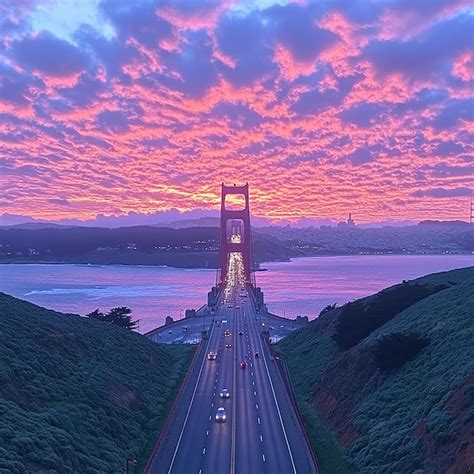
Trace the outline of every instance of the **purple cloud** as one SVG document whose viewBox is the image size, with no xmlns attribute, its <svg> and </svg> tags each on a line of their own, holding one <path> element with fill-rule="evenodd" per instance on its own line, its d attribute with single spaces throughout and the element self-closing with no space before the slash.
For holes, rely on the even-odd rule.
<svg viewBox="0 0 474 474">
<path fill-rule="evenodd" d="M 449 189 L 439 187 L 427 190 L 419 190 L 411 193 L 412 196 L 417 197 L 446 198 L 453 197 L 471 196 L 472 190 L 466 187 L 460 187 Z"/>
<path fill-rule="evenodd" d="M 331 32 L 318 27 L 314 22 L 315 16 L 312 5 L 304 6 L 293 4 L 288 4 L 284 6 L 278 5 L 271 7 L 265 11 L 265 16 L 271 20 L 271 26 L 274 30 L 277 41 L 284 45 L 292 54 L 295 60 L 302 62 L 306 62 L 314 60 L 323 51 L 337 41 L 338 36 Z"/>
<path fill-rule="evenodd" d="M 55 36 L 47 31 L 43 31 L 36 36 L 31 36 L 25 37 L 18 41 L 14 42 L 10 50 L 12 56 L 25 70 L 36 70 L 53 76 L 64 77 L 84 70 L 86 63 L 86 58 L 84 54 L 72 44 Z"/>
</svg>

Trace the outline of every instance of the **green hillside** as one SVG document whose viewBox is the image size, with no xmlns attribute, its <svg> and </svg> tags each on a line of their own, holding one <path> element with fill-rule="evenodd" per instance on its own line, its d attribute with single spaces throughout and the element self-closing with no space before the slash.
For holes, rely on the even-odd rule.
<svg viewBox="0 0 474 474">
<path fill-rule="evenodd" d="M 159 346 L 140 335 L 99 321 L 54 312 L 0 293 L 0 473 L 49 472 L 116 473 L 123 472 L 128 454 L 141 460 L 158 434 L 192 354 L 192 347 Z"/>
<path fill-rule="evenodd" d="M 287 363 L 299 405 L 323 472 L 392 473 L 463 473 L 474 472 L 474 305 L 474 267 L 430 275 L 392 287 L 375 295 L 327 312 L 304 328 L 289 336 L 279 343 L 277 348 Z"/>
</svg>

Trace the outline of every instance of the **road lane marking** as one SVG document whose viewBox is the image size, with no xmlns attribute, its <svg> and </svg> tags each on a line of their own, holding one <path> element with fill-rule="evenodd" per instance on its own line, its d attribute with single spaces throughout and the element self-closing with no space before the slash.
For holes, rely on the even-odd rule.
<svg viewBox="0 0 474 474">
<path fill-rule="evenodd" d="M 294 474 L 296 474 L 296 469 L 293 457 L 284 425 L 275 392 L 273 384 L 268 367 L 265 354 L 263 350 L 263 345 L 261 340 L 258 341 L 260 345 L 265 366 L 270 385 L 275 403 L 277 410 L 279 418 L 280 424 L 282 428 L 287 447 L 291 462 L 293 469 Z"/>
<path fill-rule="evenodd" d="M 232 424 L 231 447 L 231 459 L 230 474 L 235 474 L 236 466 L 235 468 L 236 458 L 236 421 L 237 417 L 236 408 L 236 401 L 237 397 L 236 382 L 237 348 L 236 350 L 237 342 L 233 346 L 233 377 L 232 388 L 234 395 L 232 398 Z M 237 318 L 233 317 L 234 329 L 234 333 L 237 333 Z"/>
<path fill-rule="evenodd" d="M 259 407 L 258 404 L 256 404 L 256 408 L 258 411 Z"/>
<path fill-rule="evenodd" d="M 202 453 L 203 454 L 205 454 L 206 450 L 206 449 L 204 446 Z"/>
<path fill-rule="evenodd" d="M 264 463 L 266 460 L 264 453 L 263 455 L 262 453 L 262 458 Z"/>
<path fill-rule="evenodd" d="M 198 387 L 201 375 L 206 359 L 205 355 L 208 351 L 210 342 L 212 338 L 212 336 L 214 329 L 213 325 L 210 333 L 203 359 L 194 389 L 192 396 L 183 425 L 173 456 L 171 462 L 170 467 L 167 474 L 170 474 L 175 460 L 186 425 L 195 397 L 196 392 Z"/>
<path fill-rule="evenodd" d="M 260 441 L 263 442 L 263 437 L 264 436 L 260 435 Z"/>
<path fill-rule="evenodd" d="M 257 419 L 258 424 L 262 423 L 261 422 L 259 416 Z"/>
</svg>

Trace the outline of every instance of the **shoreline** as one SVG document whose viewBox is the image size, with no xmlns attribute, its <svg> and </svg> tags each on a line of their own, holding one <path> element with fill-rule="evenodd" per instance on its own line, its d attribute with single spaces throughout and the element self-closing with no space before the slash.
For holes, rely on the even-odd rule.
<svg viewBox="0 0 474 474">
<path fill-rule="evenodd" d="M 163 268 L 189 270 L 203 270 L 216 271 L 218 267 L 186 266 L 163 265 L 136 263 L 100 263 L 78 262 L 39 261 L 0 261 L 0 265 L 19 265 L 32 266 L 53 265 L 62 266 L 69 265 L 85 267 L 133 267 L 156 268 Z M 457 253 L 346 253 L 328 254 L 306 255 L 296 256 L 288 259 L 280 260 L 271 260 L 260 262 L 260 264 L 287 263 L 306 258 L 329 258 L 352 257 L 429 257 L 436 256 L 441 257 L 464 256 L 474 256 L 473 252 Z M 268 269 L 262 268 L 255 272 L 267 271 Z"/>
</svg>

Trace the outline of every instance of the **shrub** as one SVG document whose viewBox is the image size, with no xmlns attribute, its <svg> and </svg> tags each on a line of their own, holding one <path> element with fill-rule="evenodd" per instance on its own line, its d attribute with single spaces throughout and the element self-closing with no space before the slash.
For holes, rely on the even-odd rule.
<svg viewBox="0 0 474 474">
<path fill-rule="evenodd" d="M 433 287 L 417 284 L 403 284 L 381 292 L 376 295 L 365 304 L 360 300 L 346 304 L 342 309 L 337 322 L 333 338 L 341 350 L 346 350 L 357 344 L 366 337 L 373 331 L 392 319 L 395 315 L 423 299 L 448 287 L 444 285 L 440 285 Z"/>
<path fill-rule="evenodd" d="M 372 348 L 375 361 L 378 368 L 384 371 L 396 369 L 400 368 L 408 361 L 413 359 L 429 342 L 429 338 L 420 335 L 416 333 L 408 332 L 396 332 L 380 337 Z"/>
</svg>

